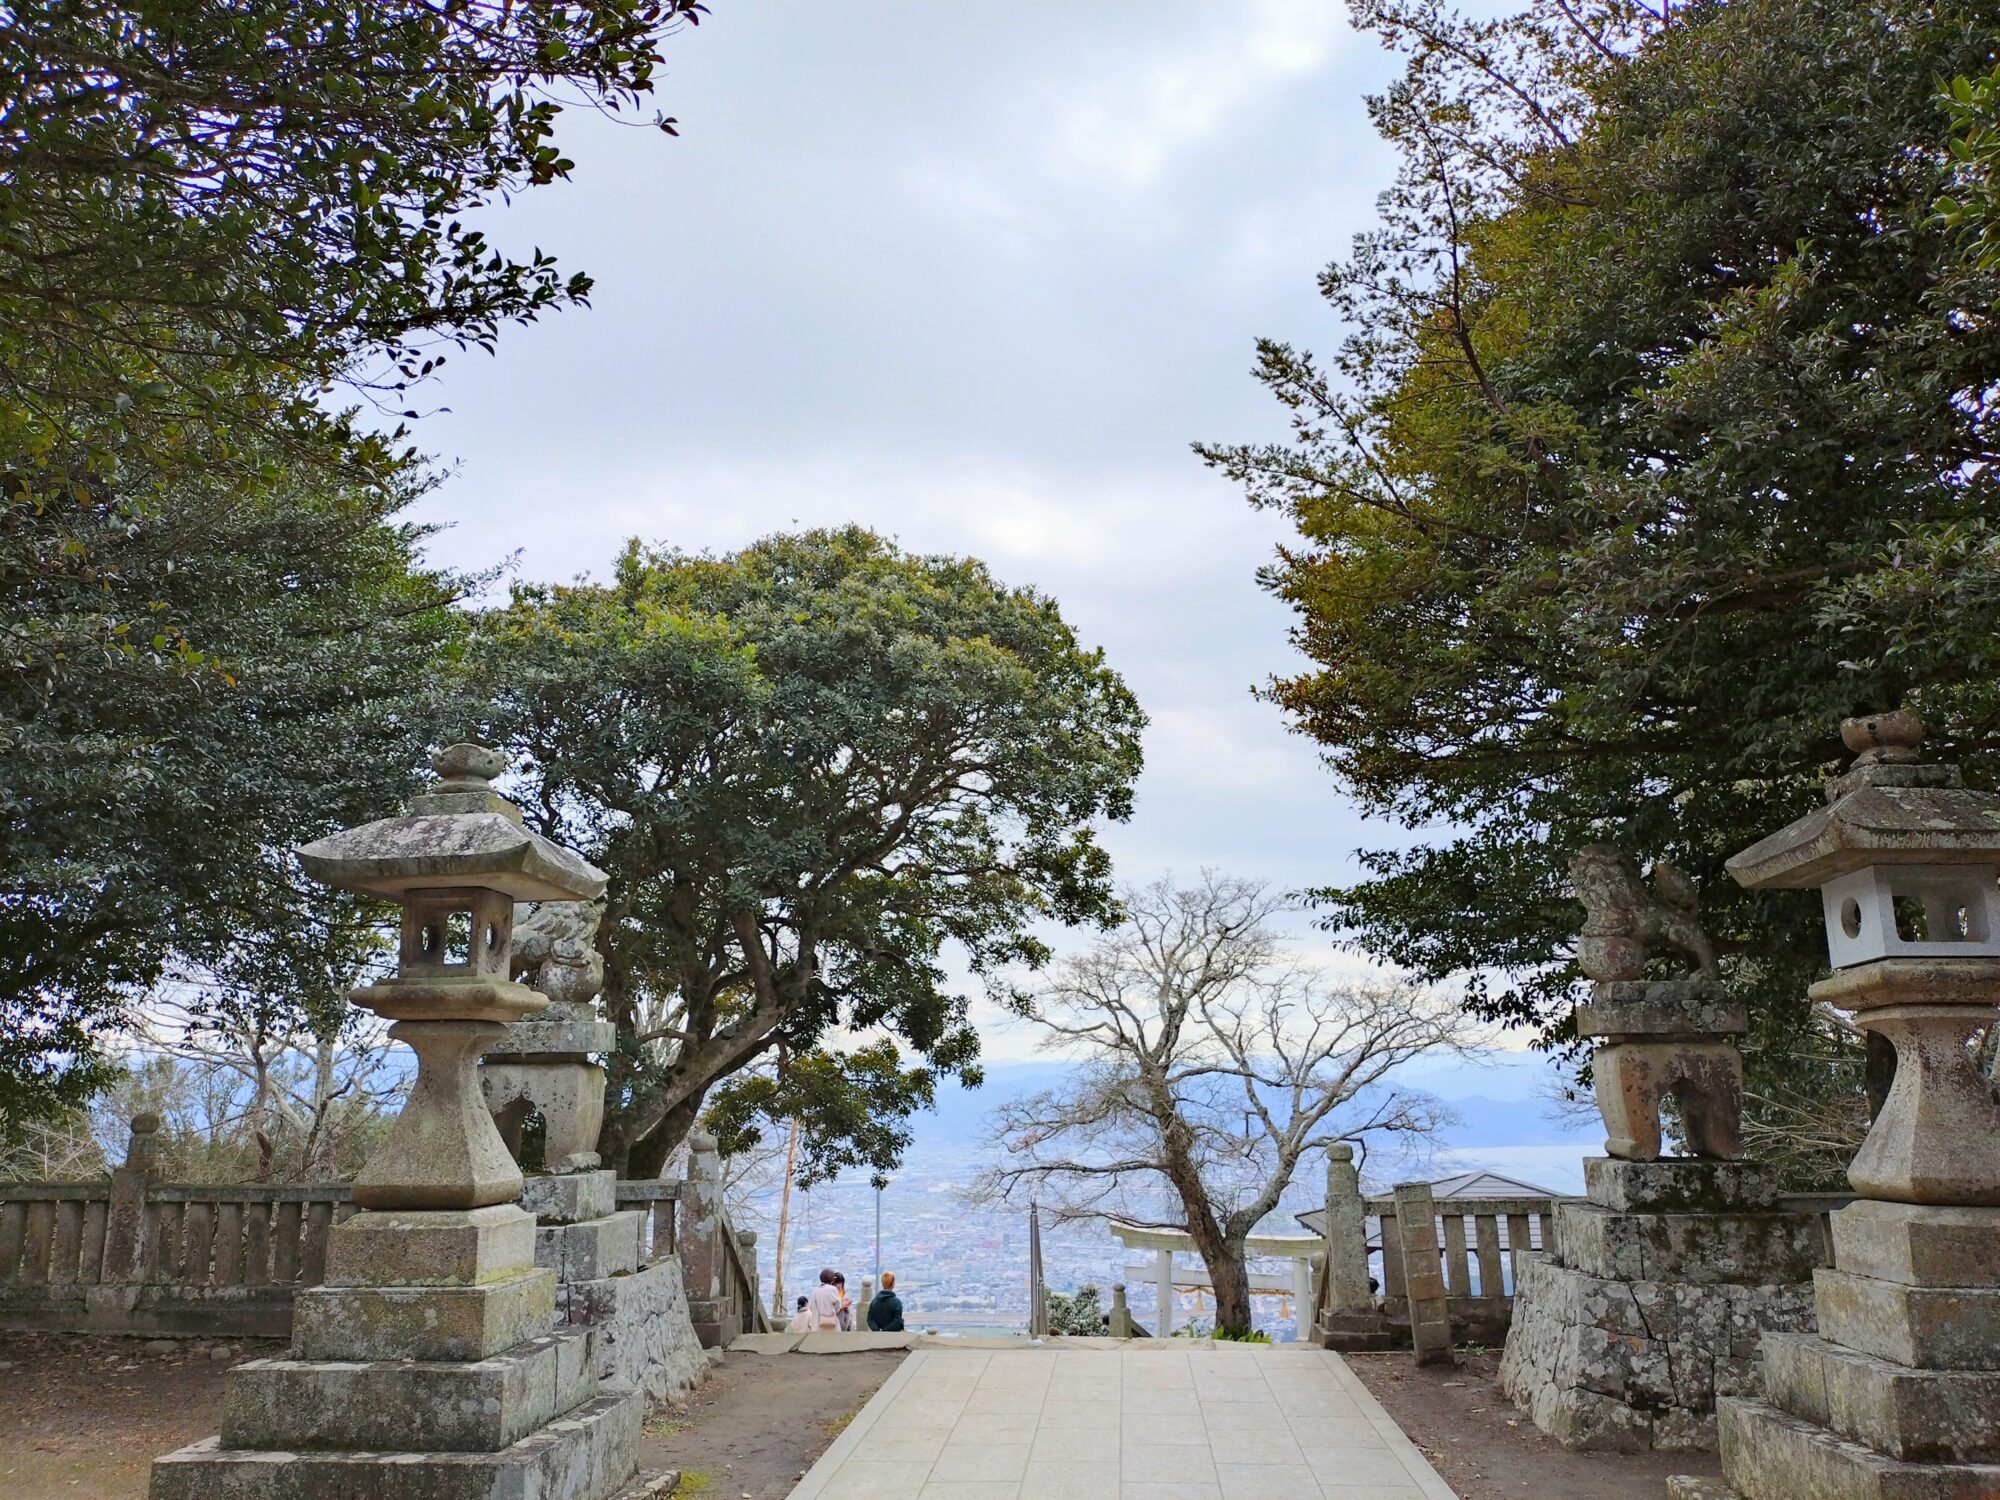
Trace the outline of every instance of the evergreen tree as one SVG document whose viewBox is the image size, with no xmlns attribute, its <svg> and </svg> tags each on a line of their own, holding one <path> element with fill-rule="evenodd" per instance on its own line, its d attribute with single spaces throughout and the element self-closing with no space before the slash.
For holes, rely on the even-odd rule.
<svg viewBox="0 0 2000 1500">
<path fill-rule="evenodd" d="M 1260 344 L 1258 374 L 1292 413 L 1291 442 L 1201 451 L 1299 529 L 1263 581 L 1297 610 L 1295 637 L 1313 665 L 1268 689 L 1365 809 L 1424 832 L 1407 847 L 1366 854 L 1360 882 L 1322 892 L 1327 919 L 1377 955 L 1427 975 L 1466 974 L 1468 1005 L 1562 1045 L 1579 995 L 1565 859 L 1579 844 L 1608 835 L 1642 858 L 1668 857 L 1701 882 L 1705 920 L 1754 1014 L 1750 1086 L 1763 1124 L 1855 1088 L 1855 1047 L 1804 1009 L 1803 991 L 1825 962 L 1814 903 L 1738 891 L 1721 872 L 1725 857 L 1806 810 L 1841 761 L 1839 718 L 1907 702 L 1932 726 L 1933 748 L 1992 780 L 1979 751 L 2000 748 L 2000 560 L 1995 273 L 1977 267 L 1933 210 L 1953 168 L 1938 80 L 1990 70 L 2000 35 L 1992 6 L 1888 0 L 1704 0 L 1680 6 L 1551 0 L 1493 22 L 1455 20 L 1428 0 L 1365 0 L 1356 17 L 1410 54 L 1406 73 L 1371 109 L 1404 162 L 1379 224 L 1321 282 L 1349 330 L 1330 365 L 1277 341 Z"/>
</svg>

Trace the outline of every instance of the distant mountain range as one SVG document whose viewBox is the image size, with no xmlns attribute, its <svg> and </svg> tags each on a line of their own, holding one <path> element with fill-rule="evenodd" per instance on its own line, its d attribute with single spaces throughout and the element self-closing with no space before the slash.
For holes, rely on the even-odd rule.
<svg viewBox="0 0 2000 1500">
<path fill-rule="evenodd" d="M 1458 1118 L 1437 1143 L 1441 1171 L 1483 1166 L 1526 1177 L 1558 1193 L 1581 1191 L 1581 1157 L 1601 1152 L 1603 1130 L 1594 1114 L 1580 1118 L 1558 1116 L 1545 1095 L 1556 1074 L 1547 1057 L 1537 1053 L 1495 1052 L 1473 1059 L 1414 1064 L 1398 1073 L 1398 1085 L 1428 1093 L 1449 1107 Z M 1061 1062 L 1003 1062 L 987 1064 L 985 1085 L 971 1090 L 951 1081 L 939 1086 L 937 1108 L 913 1121 L 918 1149 L 982 1154 L 990 1116 L 1000 1104 L 1060 1084 L 1075 1065 Z"/>
<path fill-rule="evenodd" d="M 875 1212 L 881 1210 L 879 1264 L 896 1271 L 910 1314 L 925 1326 L 1018 1329 L 1026 1317 L 1026 1210 L 967 1202 L 963 1191 L 992 1156 L 988 1119 L 1000 1104 L 1061 1083 L 1075 1064 L 1042 1061 L 989 1063 L 982 1088 L 941 1085 L 936 1110 L 915 1118 L 911 1153 L 879 1200 L 862 1173 L 795 1195 L 787 1253 L 786 1306 L 821 1265 L 845 1269 L 853 1287 L 878 1264 Z M 1583 1157 L 1601 1152 L 1603 1130 L 1595 1116 L 1556 1118 L 1545 1098 L 1553 1073 L 1546 1059 L 1536 1054 L 1494 1053 L 1475 1060 L 1446 1060 L 1404 1069 L 1397 1083 L 1434 1095 L 1459 1116 L 1426 1159 L 1396 1159 L 1382 1147 L 1370 1151 L 1363 1182 L 1377 1192 L 1399 1179 L 1433 1180 L 1478 1167 L 1564 1194 L 1581 1192 Z M 1048 1284 L 1062 1290 L 1132 1279 L 1129 1256 L 1103 1226 L 1087 1224 L 1043 1229 Z M 1269 1233 L 1302 1233 L 1292 1215 L 1314 1205 L 1322 1189 L 1321 1164 L 1316 1160 L 1303 1167 L 1284 1205 L 1268 1222 Z M 768 1279 L 773 1270 L 776 1185 L 743 1207 L 761 1233 L 757 1249 Z M 1292 1311 L 1278 1298 L 1259 1298 L 1258 1323 L 1282 1339 L 1295 1333 Z M 1153 1289 L 1141 1277 L 1132 1285 L 1132 1308 L 1143 1321 L 1153 1314 Z M 1201 1316 L 1201 1299 L 1184 1296 L 1182 1316 Z"/>
</svg>

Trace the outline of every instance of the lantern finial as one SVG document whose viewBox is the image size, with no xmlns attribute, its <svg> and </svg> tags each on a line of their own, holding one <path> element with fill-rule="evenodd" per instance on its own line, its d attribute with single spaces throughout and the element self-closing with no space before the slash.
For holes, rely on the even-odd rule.
<svg viewBox="0 0 2000 1500">
<path fill-rule="evenodd" d="M 458 742 L 435 752 L 430 759 L 431 768 L 441 779 L 440 791 L 485 791 L 490 782 L 507 768 L 508 759 L 504 752 L 469 742 Z"/>
<path fill-rule="evenodd" d="M 1841 723 L 1842 742 L 1857 756 L 1856 765 L 1911 762 L 1918 758 L 1917 752 L 1924 738 L 1924 725 L 1917 715 L 1903 707 L 1881 714 L 1851 717 Z"/>
</svg>

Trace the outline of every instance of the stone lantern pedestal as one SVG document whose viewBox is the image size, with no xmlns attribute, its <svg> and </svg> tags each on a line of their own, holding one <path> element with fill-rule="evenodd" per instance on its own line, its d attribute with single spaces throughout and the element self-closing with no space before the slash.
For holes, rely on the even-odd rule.
<svg viewBox="0 0 2000 1500">
<path fill-rule="evenodd" d="M 1698 976 L 1669 981 L 1601 980 L 1593 1003 L 1578 1012 L 1582 1034 L 1603 1038 L 1593 1062 L 1611 1155 L 1585 1160 L 1586 1199 L 1557 1202 L 1550 1247 L 1522 1268 L 1500 1377 L 1502 1388 L 1539 1428 L 1572 1450 L 1714 1449 L 1717 1399 L 1756 1390 L 1760 1337 L 1768 1331 L 1810 1327 L 1812 1312 L 1811 1274 L 1824 1261 L 1818 1216 L 1781 1210 L 1773 1171 L 1737 1158 L 1742 1064 L 1728 1037 L 1745 1029 L 1743 1013 L 1712 980 Z M 1658 1115 L 1663 1094 L 1677 1092 L 1689 1143 L 1711 1155 L 1662 1159 Z"/>
<path fill-rule="evenodd" d="M 405 912 L 397 976 L 354 993 L 356 1002 L 396 1021 L 390 1033 L 415 1051 L 418 1070 L 402 1112 L 353 1185 L 359 1211 L 329 1235 L 325 1283 L 297 1295 L 289 1355 L 238 1365 L 226 1378 L 220 1435 L 155 1461 L 150 1500 L 596 1500 L 661 1493 L 663 1486 L 636 1473 L 644 1398 L 631 1388 L 600 1383 L 593 1329 L 556 1329 L 557 1275 L 536 1263 L 536 1217 L 514 1204 L 523 1180 L 481 1099 L 476 1062 L 513 1022 L 544 1010 L 546 998 L 509 978 L 513 900 L 591 899 L 604 888 L 602 872 L 521 827 L 519 812 L 487 785 L 505 762 L 491 750 L 460 744 L 433 759 L 443 780 L 432 794 L 413 799 L 408 813 L 322 840 L 298 851 L 310 875 L 399 901 Z"/>
<path fill-rule="evenodd" d="M 1816 1333 L 1775 1334 L 1765 1340 L 1762 1391 L 1724 1404 L 1721 1416 L 1725 1472 L 1736 1493 L 1750 1500 L 1822 1495 L 1834 1500 L 1992 1500 L 2000 1495 L 2000 1140 L 2000 1112 L 1972 1063 L 1966 1040 L 1993 1021 L 2000 985 L 2000 960 L 1950 960 L 1946 971 L 1920 960 L 1886 959 L 1814 986 L 1813 997 L 1854 1009 L 1862 1026 L 1888 1035 L 1897 1045 L 1897 1073 L 1889 1098 L 1851 1172 L 1856 1188 L 1871 1195 L 1831 1215 L 1835 1265 L 1815 1275 Z"/>
<path fill-rule="evenodd" d="M 1895 1082 L 1849 1172 L 1861 1200 L 1831 1215 L 1834 1266 L 1815 1273 L 1816 1332 L 1766 1336 L 1762 1393 L 1721 1402 L 1720 1433 L 1726 1481 L 1673 1480 L 1670 1492 L 1683 1497 L 1735 1495 L 1757 1500 L 1989 1500 L 2000 1497 L 2000 1109 L 1974 1064 L 1968 1041 L 1994 1022 L 2000 994 L 2000 934 L 1988 923 L 2000 860 L 2000 796 L 1964 790 L 1955 768 L 1915 763 L 1922 726 L 1902 712 L 1842 726 L 1857 765 L 1831 789 L 1830 805 L 1731 859 L 1731 875 L 1750 888 L 1822 889 L 1836 972 L 1809 992 L 1894 1043 Z"/>
<path fill-rule="evenodd" d="M 678 1400 L 699 1383 L 709 1370 L 690 1313 L 680 1264 L 666 1244 L 648 1245 L 647 1213 L 617 1210 L 615 1172 L 600 1168 L 596 1148 L 603 1119 L 606 1079 L 598 1058 L 616 1045 L 616 1028 L 596 1015 L 591 1003 L 603 985 L 603 961 L 594 944 L 601 910 L 589 902 L 545 902 L 516 907 L 513 972 L 550 1001 L 545 1011 L 512 1024 L 483 1057 L 479 1070 L 482 1095 L 510 1152 L 520 1161 L 528 1118 L 539 1115 L 543 1125 L 543 1170 L 526 1176 L 518 1202 L 536 1220 L 534 1262 L 555 1274 L 557 1313 L 564 1325 L 592 1330 L 599 1377 L 632 1386 L 654 1400 Z"/>
</svg>

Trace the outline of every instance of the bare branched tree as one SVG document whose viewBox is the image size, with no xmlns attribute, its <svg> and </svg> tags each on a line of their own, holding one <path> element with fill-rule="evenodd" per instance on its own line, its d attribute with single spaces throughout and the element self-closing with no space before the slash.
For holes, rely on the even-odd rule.
<svg viewBox="0 0 2000 1500">
<path fill-rule="evenodd" d="M 1304 1157 L 1334 1141 L 1431 1134 L 1449 1118 L 1435 1099 L 1393 1085 L 1396 1067 L 1423 1054 L 1463 1050 L 1473 1035 L 1464 1015 L 1444 998 L 1397 978 L 1332 982 L 1289 955 L 1269 920 L 1284 904 L 1262 884 L 1205 873 L 1198 884 L 1182 889 L 1165 880 L 1122 893 L 1125 922 L 1088 952 L 1064 961 L 1037 995 L 1030 1023 L 1041 1030 L 1043 1049 L 1078 1057 L 1077 1073 L 1063 1086 L 1005 1105 L 996 1113 L 993 1138 L 1004 1154 L 974 1189 L 986 1201 L 1037 1198 L 1060 1220 L 1109 1219 L 1190 1233 L 1215 1290 L 1218 1328 L 1244 1332 L 1252 1322 L 1244 1241 L 1278 1205 Z"/>
<path fill-rule="evenodd" d="M 125 1041 L 134 1067 L 126 1086 L 113 1089 L 110 1102 L 119 1116 L 112 1131 L 122 1139 L 122 1116 L 136 1106 L 152 1109 L 167 1119 L 165 1156 L 192 1154 L 181 1166 L 204 1175 L 235 1172 L 253 1180 L 332 1180 L 352 1173 L 358 1152 L 390 1114 L 407 1081 L 381 1019 L 344 1007 L 330 1017 L 315 1015 L 261 996 L 234 996 L 212 982 L 163 984 L 145 998 L 128 1017 Z"/>
</svg>

